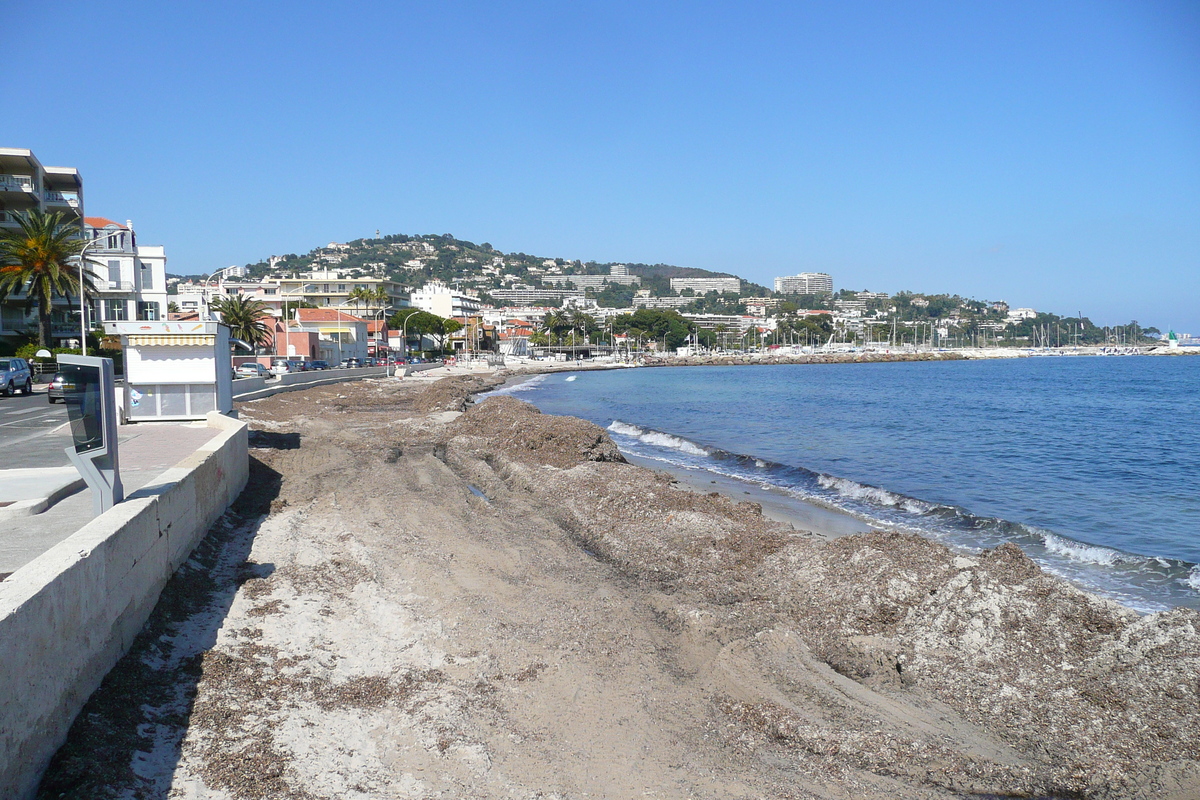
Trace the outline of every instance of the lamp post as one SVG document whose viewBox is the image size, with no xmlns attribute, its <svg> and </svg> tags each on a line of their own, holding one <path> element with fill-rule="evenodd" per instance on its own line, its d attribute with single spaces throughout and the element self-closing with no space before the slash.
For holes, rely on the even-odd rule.
<svg viewBox="0 0 1200 800">
<path fill-rule="evenodd" d="M 408 346 L 407 335 L 407 325 L 410 319 L 420 312 L 419 308 L 406 316 L 402 325 L 402 339 L 405 359 L 408 360 L 410 351 Z"/>
<path fill-rule="evenodd" d="M 210 274 L 201 284 L 201 300 L 202 312 L 200 316 L 201 320 L 207 321 L 211 318 L 207 296 L 207 287 L 209 282 L 214 278 L 218 278 L 229 270 L 236 269 L 238 265 L 231 265 L 231 266 L 219 269 Z"/>
<path fill-rule="evenodd" d="M 316 291 L 316 288 L 314 284 L 304 284 L 291 291 L 281 291 L 281 315 L 284 327 L 285 336 L 288 330 L 288 323 L 286 311 L 287 296 L 295 294 L 304 294 Z M 279 344 L 276 338 L 276 355 L 281 355 L 279 352 Z"/>
<path fill-rule="evenodd" d="M 85 288 L 85 274 L 86 252 L 93 247 L 97 247 L 118 233 L 125 232 L 125 228 L 118 232 L 106 232 L 102 235 L 96 237 L 84 244 L 78 255 L 79 261 L 79 282 L 81 326 L 81 354 L 87 356 L 87 345 L 86 341 L 87 329 L 87 318 Z"/>
</svg>

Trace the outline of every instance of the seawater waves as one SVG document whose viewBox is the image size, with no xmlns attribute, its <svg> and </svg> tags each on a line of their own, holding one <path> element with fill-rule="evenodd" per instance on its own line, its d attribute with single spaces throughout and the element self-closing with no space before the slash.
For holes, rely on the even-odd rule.
<svg viewBox="0 0 1200 800">
<path fill-rule="evenodd" d="M 852 480 L 706 445 L 666 432 L 616 420 L 606 427 L 619 447 L 629 454 L 676 469 L 705 471 L 753 484 L 811 503 L 846 513 L 880 528 L 916 533 L 940 540 L 951 546 L 973 550 L 995 547 L 1005 542 L 1016 543 L 1047 571 L 1078 582 L 1142 612 L 1152 612 L 1180 605 L 1200 607 L 1200 565 L 1182 560 L 1142 556 L 1084 542 L 1033 526 L 992 517 L 978 516 L 956 506 L 926 501 Z"/>
</svg>

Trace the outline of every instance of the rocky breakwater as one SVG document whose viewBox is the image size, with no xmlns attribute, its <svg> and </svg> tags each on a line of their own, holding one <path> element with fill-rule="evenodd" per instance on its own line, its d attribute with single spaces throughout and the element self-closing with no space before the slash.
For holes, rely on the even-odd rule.
<svg viewBox="0 0 1200 800">
<path fill-rule="evenodd" d="M 727 354 L 723 355 L 707 354 L 688 356 L 663 356 L 649 355 L 644 358 L 644 366 L 724 366 L 739 365 L 884 363 L 965 360 L 965 355 L 955 352 L 906 353 L 852 352 L 831 352 L 804 354 Z"/>
<path fill-rule="evenodd" d="M 627 578 L 654 610 L 673 662 L 708 698 L 762 765 L 784 763 L 817 785 L 827 781 L 879 790 L 885 777 L 915 789 L 1011 796 L 1192 798 L 1200 795 L 1200 614 L 1183 609 L 1144 617 L 1045 573 L 1012 544 L 969 557 L 917 536 L 878 532 L 823 541 L 766 520 L 754 505 L 683 490 L 668 478 L 621 462 L 601 429 L 582 421 L 548 417 L 512 397 L 496 397 L 468 410 L 449 429 L 446 462 L 498 496 L 511 492 L 538 496 L 580 547 Z"/>
</svg>

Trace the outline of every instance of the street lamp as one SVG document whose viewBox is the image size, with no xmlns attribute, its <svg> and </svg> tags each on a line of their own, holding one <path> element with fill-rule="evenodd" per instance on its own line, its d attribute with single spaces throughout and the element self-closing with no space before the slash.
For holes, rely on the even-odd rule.
<svg viewBox="0 0 1200 800">
<path fill-rule="evenodd" d="M 290 295 L 299 294 L 303 295 L 308 293 L 315 292 L 317 287 L 313 284 L 304 284 L 291 291 L 281 291 L 280 295 L 281 297 L 281 316 L 283 320 L 285 336 L 288 330 L 288 322 L 286 312 L 286 298 Z M 276 351 L 276 355 L 280 355 L 278 339 L 275 340 Z"/>
<path fill-rule="evenodd" d="M 222 275 L 230 270 L 237 269 L 237 265 L 233 265 L 228 267 L 216 270 L 207 277 L 201 284 L 201 300 L 202 312 L 200 318 L 205 321 L 211 319 L 207 294 L 207 287 L 209 282 L 214 278 L 218 278 Z"/>
</svg>

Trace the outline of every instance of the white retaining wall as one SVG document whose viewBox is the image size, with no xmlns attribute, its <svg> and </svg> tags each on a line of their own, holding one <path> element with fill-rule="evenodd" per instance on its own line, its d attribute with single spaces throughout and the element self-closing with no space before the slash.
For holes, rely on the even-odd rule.
<svg viewBox="0 0 1200 800">
<path fill-rule="evenodd" d="M 166 582 L 243 489 L 248 479 L 247 425 L 214 412 L 208 415 L 208 425 L 222 429 L 219 434 L 144 490 L 135 493 L 0 583 L 0 797 L 20 800 L 32 797 L 42 774 L 85 702 L 129 647 L 151 613 Z"/>
</svg>

